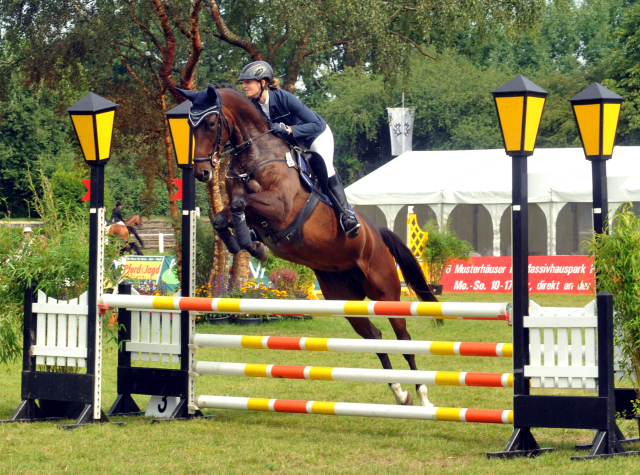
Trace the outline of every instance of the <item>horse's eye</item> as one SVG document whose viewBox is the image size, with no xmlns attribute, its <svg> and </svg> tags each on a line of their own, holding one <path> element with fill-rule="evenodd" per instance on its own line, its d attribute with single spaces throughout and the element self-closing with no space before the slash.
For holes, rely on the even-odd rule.
<svg viewBox="0 0 640 475">
<path fill-rule="evenodd" d="M 210 130 L 213 130 L 216 124 L 214 120 L 207 122 L 207 125 Z"/>
</svg>

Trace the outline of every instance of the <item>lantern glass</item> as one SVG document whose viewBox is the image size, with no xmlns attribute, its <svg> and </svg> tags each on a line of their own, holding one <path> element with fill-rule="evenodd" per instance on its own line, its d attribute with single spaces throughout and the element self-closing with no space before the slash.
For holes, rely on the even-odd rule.
<svg viewBox="0 0 640 475">
<path fill-rule="evenodd" d="M 95 118 L 97 133 L 97 143 L 99 156 L 97 160 L 105 160 L 110 158 L 115 112 L 115 110 L 112 110 L 96 114 Z"/>
<path fill-rule="evenodd" d="M 603 120 L 603 155 L 612 155 L 619 116 L 621 108 L 621 104 L 617 103 L 605 103 L 603 109 L 604 109 Z"/>
<path fill-rule="evenodd" d="M 524 146 L 524 150 L 527 151 L 533 152 L 545 103 L 546 99 L 541 97 L 527 97 L 527 106 L 525 131 Z"/>
<path fill-rule="evenodd" d="M 97 161 L 96 152 L 93 115 L 87 115 L 71 114 L 71 117 L 86 161 Z"/>
<path fill-rule="evenodd" d="M 499 116 L 499 120 L 502 128 L 505 144 L 507 152 L 520 150 L 522 139 L 522 126 L 524 102 L 524 97 L 495 97 Z"/>
<path fill-rule="evenodd" d="M 177 162 L 179 166 L 189 166 L 192 152 L 193 152 L 195 145 L 195 139 L 191 133 L 191 129 L 187 118 L 169 118 L 169 124 L 174 148 L 176 155 Z"/>
<path fill-rule="evenodd" d="M 574 105 L 574 110 L 578 125 L 580 134 L 583 142 L 586 155 L 590 156 L 599 155 L 600 151 L 600 136 L 599 132 L 600 122 L 600 115 L 601 103 L 592 104 Z"/>
</svg>

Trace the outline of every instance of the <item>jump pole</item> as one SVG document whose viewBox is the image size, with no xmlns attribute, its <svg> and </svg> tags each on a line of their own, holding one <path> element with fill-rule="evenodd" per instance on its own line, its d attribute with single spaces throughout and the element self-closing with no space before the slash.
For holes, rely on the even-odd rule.
<svg viewBox="0 0 640 475">
<path fill-rule="evenodd" d="M 510 303 L 478 303 L 432 302 L 341 301 L 337 300 L 323 301 L 252 299 L 241 299 L 185 297 L 137 296 L 118 294 L 116 295 L 104 295 L 102 303 L 110 308 L 130 308 L 156 310 L 167 310 L 188 312 L 217 313 L 274 314 L 320 316 L 379 317 L 386 318 L 390 317 L 444 319 L 509 321 Z"/>
<path fill-rule="evenodd" d="M 513 420 L 513 411 L 505 410 L 451 408 L 372 404 L 273 399 L 215 396 L 206 396 L 202 395 L 196 397 L 195 401 L 198 407 L 205 408 L 244 410 L 270 412 L 332 415 L 427 420 L 503 424 L 511 424 Z"/>
<path fill-rule="evenodd" d="M 200 375 L 276 378 L 281 379 L 298 379 L 352 382 L 417 384 L 459 386 L 490 387 L 512 387 L 512 374 L 508 373 L 452 372 L 442 371 L 425 371 L 347 368 L 286 365 L 276 365 L 218 362 L 196 361 L 193 368 L 194 372 Z"/>
</svg>

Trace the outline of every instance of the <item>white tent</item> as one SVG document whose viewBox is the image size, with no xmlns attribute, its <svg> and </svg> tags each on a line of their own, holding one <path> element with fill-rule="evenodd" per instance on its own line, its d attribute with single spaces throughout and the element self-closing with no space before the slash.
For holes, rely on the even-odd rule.
<svg viewBox="0 0 640 475">
<path fill-rule="evenodd" d="M 487 222 L 482 225 L 492 242 L 492 252 L 485 251 L 484 255 L 501 255 L 501 235 L 504 242 L 504 219 L 511 219 L 506 212 L 511 202 L 511 160 L 502 149 L 467 151 L 418 151 L 406 152 L 348 187 L 346 193 L 349 202 L 371 217 L 371 206 L 375 205 L 385 215 L 386 223 L 377 218 L 376 223 L 394 229 L 396 220 L 404 221 L 404 215 L 398 214 L 405 205 L 427 205 L 440 223 L 445 222 L 459 205 L 481 205 L 488 213 Z M 571 209 L 573 214 L 582 213 L 582 217 L 572 216 L 584 222 L 586 210 L 590 211 L 592 196 L 591 162 L 587 161 L 581 148 L 550 149 L 538 148 L 528 160 L 529 183 L 529 203 L 536 203 L 544 215 L 542 226 L 546 228 L 546 255 L 556 255 L 556 234 L 568 216 L 560 212 L 570 203 L 585 203 Z M 626 201 L 640 202 L 640 147 L 616 147 L 612 159 L 607 162 L 607 180 L 609 209 L 614 210 Z M 586 219 L 589 223 L 580 225 L 584 237 L 584 226 L 591 226 L 589 213 Z M 535 233 L 536 227 L 530 217 L 530 230 Z"/>
</svg>

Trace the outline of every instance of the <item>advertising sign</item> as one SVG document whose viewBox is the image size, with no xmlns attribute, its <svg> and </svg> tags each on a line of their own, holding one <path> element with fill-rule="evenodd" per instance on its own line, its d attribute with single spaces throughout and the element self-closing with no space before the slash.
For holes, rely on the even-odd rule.
<svg viewBox="0 0 640 475">
<path fill-rule="evenodd" d="M 171 293 L 177 291 L 180 285 L 175 269 L 177 262 L 174 257 L 166 256 L 127 256 L 126 259 L 124 273 L 125 278 L 139 281 L 141 288 L 147 287 L 152 284 Z"/>
<path fill-rule="evenodd" d="M 547 294 L 594 294 L 594 275 L 591 261 L 585 256 L 529 256 L 529 292 Z M 512 269 L 511 256 L 503 257 L 473 257 L 468 262 L 458 261 L 449 266 L 445 271 L 442 278 L 443 292 L 512 293 Z"/>
</svg>

